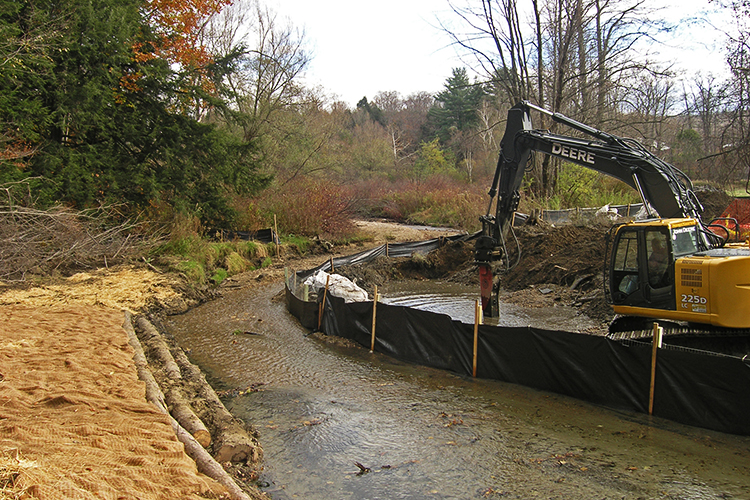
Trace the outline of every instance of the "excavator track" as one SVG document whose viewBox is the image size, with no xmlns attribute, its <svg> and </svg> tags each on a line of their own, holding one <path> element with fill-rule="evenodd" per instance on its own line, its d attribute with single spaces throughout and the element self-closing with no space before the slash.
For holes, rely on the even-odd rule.
<svg viewBox="0 0 750 500">
<path fill-rule="evenodd" d="M 658 323 L 663 329 L 662 343 L 674 346 L 745 358 L 750 358 L 750 329 L 729 329 L 700 324 L 669 321 L 654 321 L 643 318 L 627 317 L 621 316 L 615 318 L 610 325 L 609 333 L 607 337 L 612 340 L 650 342 L 653 337 L 653 324 Z"/>
</svg>

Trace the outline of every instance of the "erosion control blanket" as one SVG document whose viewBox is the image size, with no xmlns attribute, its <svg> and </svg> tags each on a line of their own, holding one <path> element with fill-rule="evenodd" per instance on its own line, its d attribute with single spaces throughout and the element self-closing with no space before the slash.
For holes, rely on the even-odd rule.
<svg viewBox="0 0 750 500">
<path fill-rule="evenodd" d="M 122 312 L 90 306 L 33 307 L 10 305 L 0 307 L 0 468 L 6 493 L 27 494 L 21 498 L 53 499 L 68 498 L 84 499 L 105 498 L 173 499 L 228 498 L 223 487 L 199 473 L 176 436 L 167 417 L 145 400 L 145 386 L 138 379 L 126 333 L 122 327 L 124 316 Z M 4 482 L 10 472 L 11 484 Z"/>
<path fill-rule="evenodd" d="M 511 328 L 480 325 L 478 333 L 477 376 L 519 384 L 581 399 L 612 408 L 648 413 L 651 369 L 651 345 L 627 345 L 603 337 L 531 328 Z M 657 358 L 654 405 L 654 415 L 686 424 L 737 434 L 750 435 L 750 367 L 740 359 L 707 354 L 660 349 Z M 445 315 L 378 303 L 375 350 L 399 359 L 468 375 L 472 375 L 474 326 L 456 321 Z M 322 329 L 325 333 L 351 339 L 366 347 L 370 347 L 373 302 L 347 303 L 332 296 L 323 311 Z"/>
</svg>

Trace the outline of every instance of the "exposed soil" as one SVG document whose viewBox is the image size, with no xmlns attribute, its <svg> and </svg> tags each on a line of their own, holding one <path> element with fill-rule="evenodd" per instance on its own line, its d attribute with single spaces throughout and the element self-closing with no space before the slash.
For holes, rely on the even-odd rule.
<svg viewBox="0 0 750 500">
<path fill-rule="evenodd" d="M 611 309 L 606 303 L 603 290 L 602 267 L 605 249 L 604 234 L 609 227 L 602 224 L 584 226 L 566 226 L 556 227 L 541 222 L 515 229 L 521 251 L 521 258 L 517 260 L 517 251 L 509 259 L 516 265 L 508 271 L 496 269 L 495 274 L 499 279 L 499 293 L 502 301 L 532 308 L 558 304 L 576 307 L 584 314 L 602 325 L 602 329 L 591 333 L 605 334 L 607 325 L 613 316 Z M 474 240 L 447 242 L 443 247 L 424 256 L 417 254 L 410 258 L 392 258 L 380 257 L 371 262 L 342 267 L 336 271 L 354 280 L 369 293 L 373 293 L 375 285 L 381 286 L 390 281 L 436 279 L 479 287 L 478 269 L 474 261 Z"/>
</svg>

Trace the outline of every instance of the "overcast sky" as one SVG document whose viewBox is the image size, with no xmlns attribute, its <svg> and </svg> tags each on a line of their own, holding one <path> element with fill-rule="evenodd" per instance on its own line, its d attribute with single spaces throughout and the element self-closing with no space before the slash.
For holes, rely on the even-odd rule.
<svg viewBox="0 0 750 500">
<path fill-rule="evenodd" d="M 364 96 L 371 100 L 378 91 L 398 91 L 403 97 L 418 91 L 439 93 L 453 68 L 463 66 L 448 38 L 439 28 L 439 19 L 449 20 L 454 18 L 445 0 L 382 0 L 367 2 L 352 0 L 268 0 L 267 5 L 281 16 L 289 19 L 295 27 L 305 30 L 307 47 L 313 58 L 304 83 L 310 87 L 320 85 L 327 94 L 354 106 Z M 700 70 L 717 74 L 725 72 L 722 37 L 709 25 L 689 25 L 688 20 L 711 8 L 707 0 L 652 0 L 651 4 L 664 4 L 669 21 L 678 22 L 679 27 L 669 45 L 658 48 L 661 56 L 689 72 Z M 720 16 L 713 16 L 714 24 L 722 24 Z"/>
</svg>

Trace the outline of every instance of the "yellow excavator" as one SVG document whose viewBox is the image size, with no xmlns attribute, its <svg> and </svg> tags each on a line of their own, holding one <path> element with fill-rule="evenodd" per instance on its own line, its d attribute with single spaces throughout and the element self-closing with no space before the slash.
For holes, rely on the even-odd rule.
<svg viewBox="0 0 750 500">
<path fill-rule="evenodd" d="M 670 320 L 674 331 L 746 335 L 750 330 L 750 249 L 747 242 L 728 242 L 730 233 L 718 218 L 704 224 L 700 215 L 704 210 L 693 190 L 692 182 L 683 172 L 653 155 L 637 141 L 609 134 L 523 100 L 508 111 L 507 125 L 501 144 L 501 153 L 489 193 L 490 200 L 486 215 L 481 216 L 482 231 L 476 242 L 475 258 L 479 268 L 483 310 L 488 317 L 494 313 L 493 268 L 498 262 L 507 262 L 507 252 L 513 217 L 520 199 L 519 189 L 531 152 L 540 152 L 615 177 L 638 191 L 647 212 L 646 219 L 616 224 L 608 231 L 604 270 L 605 294 L 617 317 L 610 326 L 610 332 L 645 331 L 653 320 Z M 533 109 L 548 116 L 554 121 L 583 133 L 587 138 L 570 137 L 532 128 L 530 113 Z M 496 196 L 496 210 L 491 211 Z"/>
</svg>

